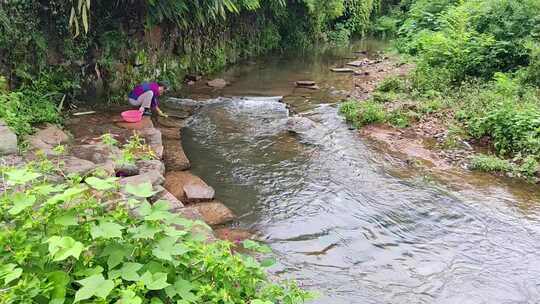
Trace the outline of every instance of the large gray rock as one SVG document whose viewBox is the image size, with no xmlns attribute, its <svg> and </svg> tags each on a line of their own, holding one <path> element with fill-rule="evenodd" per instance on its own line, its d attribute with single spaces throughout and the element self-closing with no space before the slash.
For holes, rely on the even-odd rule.
<svg viewBox="0 0 540 304">
<path fill-rule="evenodd" d="M 28 142 L 31 149 L 35 151 L 38 150 L 42 151 L 46 156 L 55 155 L 55 153 L 53 150 L 56 146 L 67 143 L 69 139 L 69 137 L 66 133 L 56 126 L 49 123 L 44 129 L 40 129 L 33 135 L 28 137 Z"/>
<path fill-rule="evenodd" d="M 286 123 L 286 127 L 289 132 L 296 133 L 304 133 L 309 131 L 316 127 L 316 123 L 314 122 L 310 119 L 305 117 L 299 116 L 291 116 L 293 117 L 289 117 Z"/>
<path fill-rule="evenodd" d="M 17 143 L 17 137 L 15 133 L 1 120 L 0 121 L 0 155 L 6 155 L 15 154 L 18 152 Z"/>
<path fill-rule="evenodd" d="M 114 146 L 110 146 L 102 144 L 90 144 L 86 145 L 80 145 L 74 146 L 70 148 L 70 154 L 76 157 L 87 160 L 93 162 L 97 164 L 101 164 L 109 162 L 113 162 L 121 157 L 121 152 L 119 148 Z"/>
<path fill-rule="evenodd" d="M 162 174 L 158 171 L 149 171 L 138 175 L 127 177 L 120 179 L 120 184 L 123 185 L 131 184 L 132 185 L 138 185 L 146 183 L 150 183 L 154 186 L 160 185 L 164 182 L 164 178 Z"/>
<path fill-rule="evenodd" d="M 81 175 L 79 176 L 84 176 L 88 174 L 97 168 L 96 164 L 90 161 L 71 156 L 60 157 L 59 161 L 61 162 L 61 168 L 65 175 L 74 174 Z"/>
<path fill-rule="evenodd" d="M 152 171 L 156 171 L 160 173 L 162 176 L 165 172 L 165 168 L 164 163 L 158 160 L 140 160 L 136 162 L 136 166 L 139 168 L 140 174 L 143 174 Z"/>
</svg>

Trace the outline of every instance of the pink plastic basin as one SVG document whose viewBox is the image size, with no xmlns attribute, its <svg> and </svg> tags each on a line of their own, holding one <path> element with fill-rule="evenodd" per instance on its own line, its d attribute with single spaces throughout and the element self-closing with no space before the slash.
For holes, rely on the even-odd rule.
<svg viewBox="0 0 540 304">
<path fill-rule="evenodd" d="M 143 113 L 138 110 L 129 110 L 121 113 L 122 118 L 127 122 L 138 122 L 142 120 Z"/>
</svg>

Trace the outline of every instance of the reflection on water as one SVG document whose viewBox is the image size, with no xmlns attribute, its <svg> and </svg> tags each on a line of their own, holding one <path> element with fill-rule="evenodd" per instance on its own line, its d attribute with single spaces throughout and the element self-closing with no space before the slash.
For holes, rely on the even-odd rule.
<svg viewBox="0 0 540 304">
<path fill-rule="evenodd" d="M 307 288 L 321 291 L 324 295 L 315 303 L 538 303 L 540 296 L 540 208 L 538 192 L 528 192 L 531 188 L 518 188 L 491 178 L 462 175 L 447 184 L 440 182 L 396 173 L 396 169 L 381 160 L 380 155 L 346 126 L 333 107 L 314 97 L 318 101 L 302 107 L 302 115 L 316 122 L 313 132 L 293 135 L 286 130 L 288 112 L 284 105 L 273 100 L 226 99 L 204 106 L 183 132 L 184 147 L 193 164 L 193 171 L 216 189 L 218 199 L 222 200 L 240 216 L 235 225 L 252 228 L 260 232 L 278 256 L 279 264 L 271 270 L 285 277 L 295 277 Z M 458 187 L 468 177 L 475 186 Z"/>
</svg>

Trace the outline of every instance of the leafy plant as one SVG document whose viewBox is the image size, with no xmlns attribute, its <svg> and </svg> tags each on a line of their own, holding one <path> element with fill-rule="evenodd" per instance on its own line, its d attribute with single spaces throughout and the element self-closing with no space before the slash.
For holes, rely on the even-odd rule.
<svg viewBox="0 0 540 304">
<path fill-rule="evenodd" d="M 512 172 L 514 169 L 512 163 L 506 160 L 493 156 L 483 154 L 479 154 L 474 156 L 471 161 L 471 169 L 476 170 L 487 172 Z"/>
<path fill-rule="evenodd" d="M 4 168 L 0 171 L 6 189 L 0 199 L 0 280 L 3 284 L 0 294 L 1 302 L 12 303 L 42 302 L 55 303 L 171 303 L 299 303 L 309 298 L 309 294 L 299 289 L 294 283 L 274 284 L 268 280 L 260 263 L 254 257 L 232 253 L 230 242 L 206 242 L 208 227 L 202 222 L 188 220 L 170 212 L 167 200 L 148 203 L 147 198 L 153 194 L 149 185 L 124 189 L 135 196 L 128 200 L 118 199 L 116 192 L 118 186 L 114 179 L 86 178 L 86 184 L 47 184 L 41 174 L 27 167 L 19 169 Z M 252 242 L 245 242 L 246 248 L 259 249 L 268 247 Z"/>
</svg>

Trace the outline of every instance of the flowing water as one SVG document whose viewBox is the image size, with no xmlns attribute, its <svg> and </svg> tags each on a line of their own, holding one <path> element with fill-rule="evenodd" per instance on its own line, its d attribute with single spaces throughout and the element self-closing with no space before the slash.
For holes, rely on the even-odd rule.
<svg viewBox="0 0 540 304">
<path fill-rule="evenodd" d="M 295 134 L 288 132 L 289 109 L 274 99 L 247 97 L 232 97 L 212 99 L 192 118 L 183 134 L 184 147 L 192 162 L 194 172 L 216 189 L 217 197 L 237 213 L 240 218 L 232 225 L 256 230 L 273 249 L 279 263 L 270 270 L 283 278 L 296 278 L 305 288 L 319 291 L 322 295 L 313 303 L 540 303 L 540 196 L 535 186 L 516 184 L 483 175 L 455 174 L 453 179 L 442 178 L 419 172 L 409 172 L 389 161 L 391 157 L 362 138 L 345 124 L 333 104 L 336 90 L 347 89 L 351 76 L 331 74 L 327 72 L 329 66 L 341 60 L 335 54 L 323 56 L 272 58 L 224 74 L 235 82 L 222 95 L 288 95 L 284 100 L 314 124 L 309 130 Z M 310 78 L 325 82 L 321 91 L 310 93 L 294 91 L 290 81 Z"/>
</svg>

